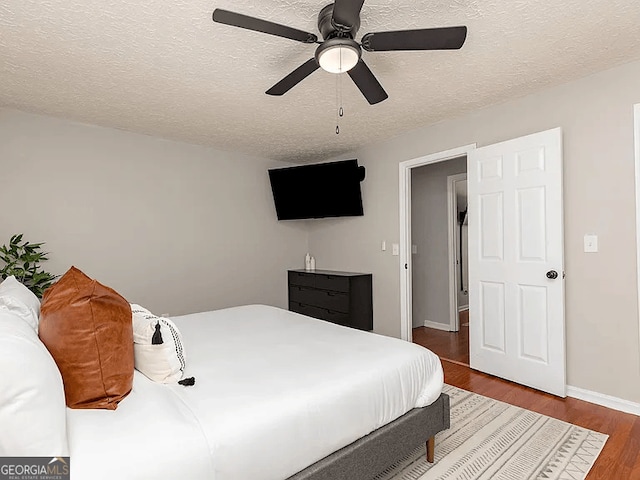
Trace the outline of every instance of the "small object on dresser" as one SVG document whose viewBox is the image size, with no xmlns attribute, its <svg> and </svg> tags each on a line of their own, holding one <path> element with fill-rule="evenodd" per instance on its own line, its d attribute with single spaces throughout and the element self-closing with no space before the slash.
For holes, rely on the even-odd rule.
<svg viewBox="0 0 640 480">
<path fill-rule="evenodd" d="M 310 264 L 310 270 L 313 271 L 315 270 L 316 266 L 315 258 L 312 256 L 311 255 Z"/>
<path fill-rule="evenodd" d="M 305 256 L 305 270 L 309 271 L 310 269 L 311 271 L 311 257 L 309 253 L 308 252 Z"/>
</svg>

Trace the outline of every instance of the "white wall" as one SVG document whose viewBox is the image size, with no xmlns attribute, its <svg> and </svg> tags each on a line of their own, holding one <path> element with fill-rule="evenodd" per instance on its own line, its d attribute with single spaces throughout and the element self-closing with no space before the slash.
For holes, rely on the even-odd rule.
<svg viewBox="0 0 640 480">
<path fill-rule="evenodd" d="M 426 321 L 437 323 L 449 327 L 450 319 L 449 282 L 448 190 L 447 176 L 466 172 L 466 157 L 411 169 L 411 232 L 412 244 L 417 246 L 417 253 L 412 256 L 412 266 L 413 326 L 424 326 Z"/>
<path fill-rule="evenodd" d="M 156 313 L 180 314 L 248 303 L 263 303 L 287 307 L 286 269 L 301 267 L 307 247 L 306 224 L 298 222 L 277 222 L 267 174 L 268 168 L 284 164 L 227 152 L 9 110 L 0 110 L 0 244 L 7 243 L 12 233 L 23 232 L 30 242 L 44 241 L 51 254 L 46 268 L 59 275 L 73 264 L 89 275 L 114 288 L 129 300 L 146 306 Z"/>
<path fill-rule="evenodd" d="M 640 102 L 640 62 L 635 62 L 529 96 L 481 110 L 447 122 L 409 132 L 392 140 L 376 144 L 349 154 L 367 167 L 367 178 L 363 184 L 365 216 L 355 221 L 330 222 L 322 229 L 312 229 L 309 247 L 326 268 L 345 269 L 374 272 L 374 327 L 377 332 L 397 336 L 400 332 L 399 273 L 398 258 L 379 250 L 379 240 L 399 242 L 398 162 L 476 142 L 481 146 L 560 126 L 564 133 L 564 194 L 566 293 L 567 368 L 568 384 L 640 403 L 640 349 L 639 345 L 636 273 L 633 120 L 633 104 Z M 598 233 L 600 252 L 596 254 L 582 253 L 584 233 Z"/>
</svg>

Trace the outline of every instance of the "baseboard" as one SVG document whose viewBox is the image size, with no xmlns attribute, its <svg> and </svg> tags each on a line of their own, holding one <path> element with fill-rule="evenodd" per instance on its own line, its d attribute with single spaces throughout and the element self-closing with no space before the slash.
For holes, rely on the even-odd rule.
<svg viewBox="0 0 640 480">
<path fill-rule="evenodd" d="M 450 327 L 448 324 L 444 324 L 427 320 L 424 321 L 424 326 L 428 328 L 431 328 L 445 331 L 450 332 Z"/>
<path fill-rule="evenodd" d="M 458 307 L 458 311 L 461 312 L 469 309 L 469 305 L 463 305 L 465 306 L 460 306 Z"/>
<path fill-rule="evenodd" d="M 629 413 L 640 416 L 640 404 L 608 395 L 568 385 L 567 388 L 567 396 L 578 399 L 627 413 Z"/>
</svg>

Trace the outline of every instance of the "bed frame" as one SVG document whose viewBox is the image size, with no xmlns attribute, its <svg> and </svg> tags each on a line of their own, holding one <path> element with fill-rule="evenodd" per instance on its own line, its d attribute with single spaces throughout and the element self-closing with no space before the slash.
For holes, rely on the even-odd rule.
<svg viewBox="0 0 640 480">
<path fill-rule="evenodd" d="M 390 423 L 380 428 L 322 459 L 287 479 L 288 480 L 369 480 L 407 455 L 423 443 L 427 444 L 427 459 L 433 463 L 434 438 L 435 434 L 450 427 L 450 405 L 448 395 L 443 393 L 436 401 L 427 407 L 414 409 Z"/>
</svg>

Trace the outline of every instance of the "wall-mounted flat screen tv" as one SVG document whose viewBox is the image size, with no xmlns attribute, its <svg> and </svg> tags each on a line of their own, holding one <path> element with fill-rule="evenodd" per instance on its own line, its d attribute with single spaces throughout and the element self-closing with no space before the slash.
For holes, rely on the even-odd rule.
<svg viewBox="0 0 640 480">
<path fill-rule="evenodd" d="M 360 183 L 365 177 L 365 168 L 357 165 L 357 160 L 340 161 L 268 170 L 278 220 L 308 219 L 315 218 L 352 216 L 360 216 L 364 215 Z"/>
</svg>

